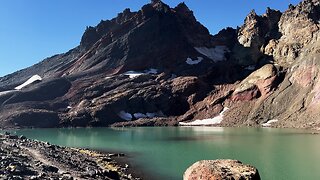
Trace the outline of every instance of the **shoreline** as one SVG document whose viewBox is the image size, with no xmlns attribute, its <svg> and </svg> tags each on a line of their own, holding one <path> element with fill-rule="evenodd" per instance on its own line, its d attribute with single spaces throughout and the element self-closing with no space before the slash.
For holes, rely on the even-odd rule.
<svg viewBox="0 0 320 180">
<path fill-rule="evenodd" d="M 280 126 L 274 125 L 268 126 L 248 125 L 229 125 L 223 124 L 203 125 L 155 125 L 135 124 L 135 120 L 130 122 L 124 122 L 127 123 L 125 124 L 120 124 L 116 123 L 109 126 L 86 126 L 80 127 L 76 126 L 64 127 L 58 127 L 60 126 L 48 128 L 34 127 L 0 127 L 0 135 L 2 131 L 3 132 L 8 132 L 17 130 L 30 129 L 70 129 L 89 128 L 87 129 L 94 128 L 121 128 L 142 127 L 210 127 L 231 128 L 262 128 L 283 129 L 292 129 L 309 130 L 313 130 L 319 132 L 320 132 L 320 127 L 298 127 L 284 126 Z M 119 123 L 125 123 L 121 122 Z"/>
<path fill-rule="evenodd" d="M 216 124 L 218 125 L 203 125 L 183 126 L 179 126 L 181 125 L 173 126 L 163 126 L 159 125 L 147 126 L 134 126 L 130 125 L 124 126 L 109 126 L 103 127 L 105 126 L 90 127 L 92 126 L 88 127 L 84 126 L 85 127 L 64 127 L 44 128 L 33 127 L 13 128 L 0 128 L 0 135 L 7 132 L 11 133 L 17 130 L 34 129 L 78 129 L 85 128 L 83 129 L 100 128 L 109 128 L 113 129 L 124 128 L 134 128 L 153 127 L 174 127 L 178 128 L 183 127 L 205 127 L 224 128 L 252 128 L 271 129 L 286 129 L 299 130 L 303 130 L 310 131 L 310 134 L 320 134 L 320 128 L 316 127 L 290 127 L 270 126 L 266 127 L 260 126 L 253 126 L 233 125 L 220 125 Z M 109 153 L 105 151 L 103 150 L 100 152 Z M 113 152 L 112 149 L 111 152 Z"/>
<path fill-rule="evenodd" d="M 101 150 L 97 149 L 85 148 L 91 151 L 98 152 L 98 153 L 111 155 L 113 160 L 121 167 L 125 167 L 126 168 L 126 172 L 127 174 L 131 174 L 134 177 L 138 177 L 141 179 L 154 179 L 151 174 L 145 171 L 144 170 L 144 169 L 135 163 L 134 163 L 133 159 L 136 158 L 137 158 L 135 153 L 124 152 L 112 150 L 107 150 L 109 149 Z"/>
<path fill-rule="evenodd" d="M 17 173 L 16 170 L 18 170 L 18 176 L 22 175 L 20 165 L 22 165 L 23 172 L 33 172 L 28 174 L 27 178 L 36 177 L 43 179 L 50 177 L 82 177 L 91 178 L 102 177 L 110 175 L 112 173 L 122 178 L 119 179 L 157 179 L 156 175 L 146 171 L 144 168 L 138 166 L 133 159 L 139 159 L 139 152 L 137 154 L 119 150 L 110 150 L 106 149 L 102 150 L 89 148 L 79 148 L 65 147 L 57 145 L 53 145 L 47 142 L 29 139 L 24 136 L 19 136 L 7 133 L 2 135 L 0 130 L 0 153 L 1 157 L 8 157 L 9 152 L 18 152 L 14 156 L 8 158 L 20 158 L 20 160 L 24 158 L 30 159 L 35 158 L 37 162 L 32 162 L 27 165 L 23 165 L 24 161 L 15 161 L 21 163 L 16 167 L 9 162 L 9 163 L 5 165 L 1 164 L 2 169 L 0 168 L 0 179 L 2 179 L 5 174 L 1 174 L 6 171 L 7 175 L 11 173 Z M 320 134 L 313 131 L 305 132 L 305 134 Z M 74 164 L 80 167 L 72 167 L 71 164 Z M 51 169 L 49 173 L 48 171 L 43 169 Z M 66 158 L 69 156 L 74 157 L 75 158 Z M 20 157 L 21 153 L 25 156 Z M 278 130 L 283 128 L 274 128 Z M 7 152 L 3 150 L 7 148 Z M 84 171 L 83 169 L 88 169 Z"/>
<path fill-rule="evenodd" d="M 2 159 L 0 169 L 0 179 L 20 178 L 25 179 L 48 179 L 53 178 L 74 179 L 114 179 L 137 180 L 141 179 L 141 177 L 133 177 L 137 176 L 129 173 L 135 171 L 128 168 L 122 164 L 115 156 L 122 157 L 125 155 L 121 153 L 104 153 L 92 150 L 80 148 L 72 148 L 53 145 L 47 142 L 40 141 L 29 139 L 24 136 L 19 136 L 7 133 L 0 134 L 0 154 Z M 125 158 L 122 162 L 126 162 Z"/>
</svg>

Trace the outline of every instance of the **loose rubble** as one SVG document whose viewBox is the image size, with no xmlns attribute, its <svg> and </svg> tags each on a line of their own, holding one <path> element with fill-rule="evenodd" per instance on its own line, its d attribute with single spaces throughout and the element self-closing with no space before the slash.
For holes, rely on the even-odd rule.
<svg viewBox="0 0 320 180">
<path fill-rule="evenodd" d="M 63 147 L 50 144 L 50 143 L 27 139 L 26 137 L 14 135 L 7 133 L 5 134 L 0 134 L 0 179 L 61 179 L 65 180 L 80 179 L 116 179 L 127 180 L 140 179 L 138 178 L 133 178 L 131 174 L 127 174 L 128 167 L 122 167 L 112 158 L 116 156 L 123 156 L 123 154 L 104 154 L 85 149 L 71 148 Z"/>
</svg>

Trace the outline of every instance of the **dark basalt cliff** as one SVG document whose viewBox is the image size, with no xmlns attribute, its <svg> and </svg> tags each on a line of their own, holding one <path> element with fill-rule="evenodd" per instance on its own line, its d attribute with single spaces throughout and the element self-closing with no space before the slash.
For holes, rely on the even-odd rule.
<svg viewBox="0 0 320 180">
<path fill-rule="evenodd" d="M 127 125 L 176 125 L 180 122 L 186 122 L 216 117 L 224 109 L 229 108 L 223 115 L 222 126 L 237 126 L 246 125 L 259 126 L 273 119 L 272 126 L 285 127 L 303 127 L 316 128 L 320 127 L 319 97 L 320 85 L 318 78 L 319 33 L 320 3 L 314 0 L 305 0 L 296 6 L 290 5 L 288 10 L 282 13 L 268 8 L 265 14 L 259 16 L 253 11 L 246 17 L 243 25 L 237 29 L 227 28 L 212 36 L 206 28 L 197 21 L 192 12 L 183 2 L 173 9 L 160 1 L 153 1 L 136 12 L 126 9 L 114 19 L 102 21 L 95 27 L 87 27 L 78 46 L 68 52 L 50 57 L 33 66 L 0 78 L 0 127 L 46 127 Z M 40 76 L 41 80 L 13 90 L 34 75 Z"/>
</svg>

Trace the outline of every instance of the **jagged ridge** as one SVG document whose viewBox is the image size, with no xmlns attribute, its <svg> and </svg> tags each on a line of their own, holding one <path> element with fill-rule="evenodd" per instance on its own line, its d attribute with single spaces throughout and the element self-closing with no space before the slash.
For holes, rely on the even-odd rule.
<svg viewBox="0 0 320 180">
<path fill-rule="evenodd" d="M 1 113 L 0 118 L 2 127 L 16 127 L 103 126 L 126 120 L 137 120 L 115 125 L 177 125 L 179 121 L 205 120 L 209 122 L 224 109 L 228 108 L 219 125 L 231 126 L 244 125 L 252 125 L 257 126 L 262 124 L 283 127 L 320 127 L 320 124 L 316 117 L 320 115 L 317 110 L 319 85 L 317 76 L 319 67 L 316 59 L 319 52 L 319 1 L 305 0 L 282 13 L 268 8 L 265 14 L 260 16 L 253 11 L 246 17 L 244 25 L 237 29 L 228 28 L 221 31 L 216 36 L 211 36 L 206 28 L 197 22 L 192 12 L 183 2 L 173 9 L 160 1 L 152 1 L 136 13 L 126 9 L 114 19 L 102 21 L 96 26 L 87 28 L 81 39 L 80 45 L 66 53 L 51 57 L 33 66 L 0 79 L 0 87 L 4 92 L 0 92 Z M 14 88 L 36 73 L 44 79 L 41 83 L 31 85 L 20 91 L 6 91 Z"/>
</svg>

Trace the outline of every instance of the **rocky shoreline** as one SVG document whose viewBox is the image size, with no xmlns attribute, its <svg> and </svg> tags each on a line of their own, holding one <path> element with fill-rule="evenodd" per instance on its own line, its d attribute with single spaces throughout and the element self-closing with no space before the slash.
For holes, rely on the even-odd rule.
<svg viewBox="0 0 320 180">
<path fill-rule="evenodd" d="M 28 139 L 23 136 L 19 136 L 6 133 L 4 134 L 0 134 L 0 179 L 78 179 L 110 179 L 133 180 L 139 179 L 141 178 L 136 178 L 129 174 L 130 171 L 127 164 L 120 165 L 115 159 L 125 154 L 114 154 L 102 153 L 85 149 L 61 147 L 62 146 L 53 145 L 47 142 L 42 142 L 35 140 Z"/>
</svg>

